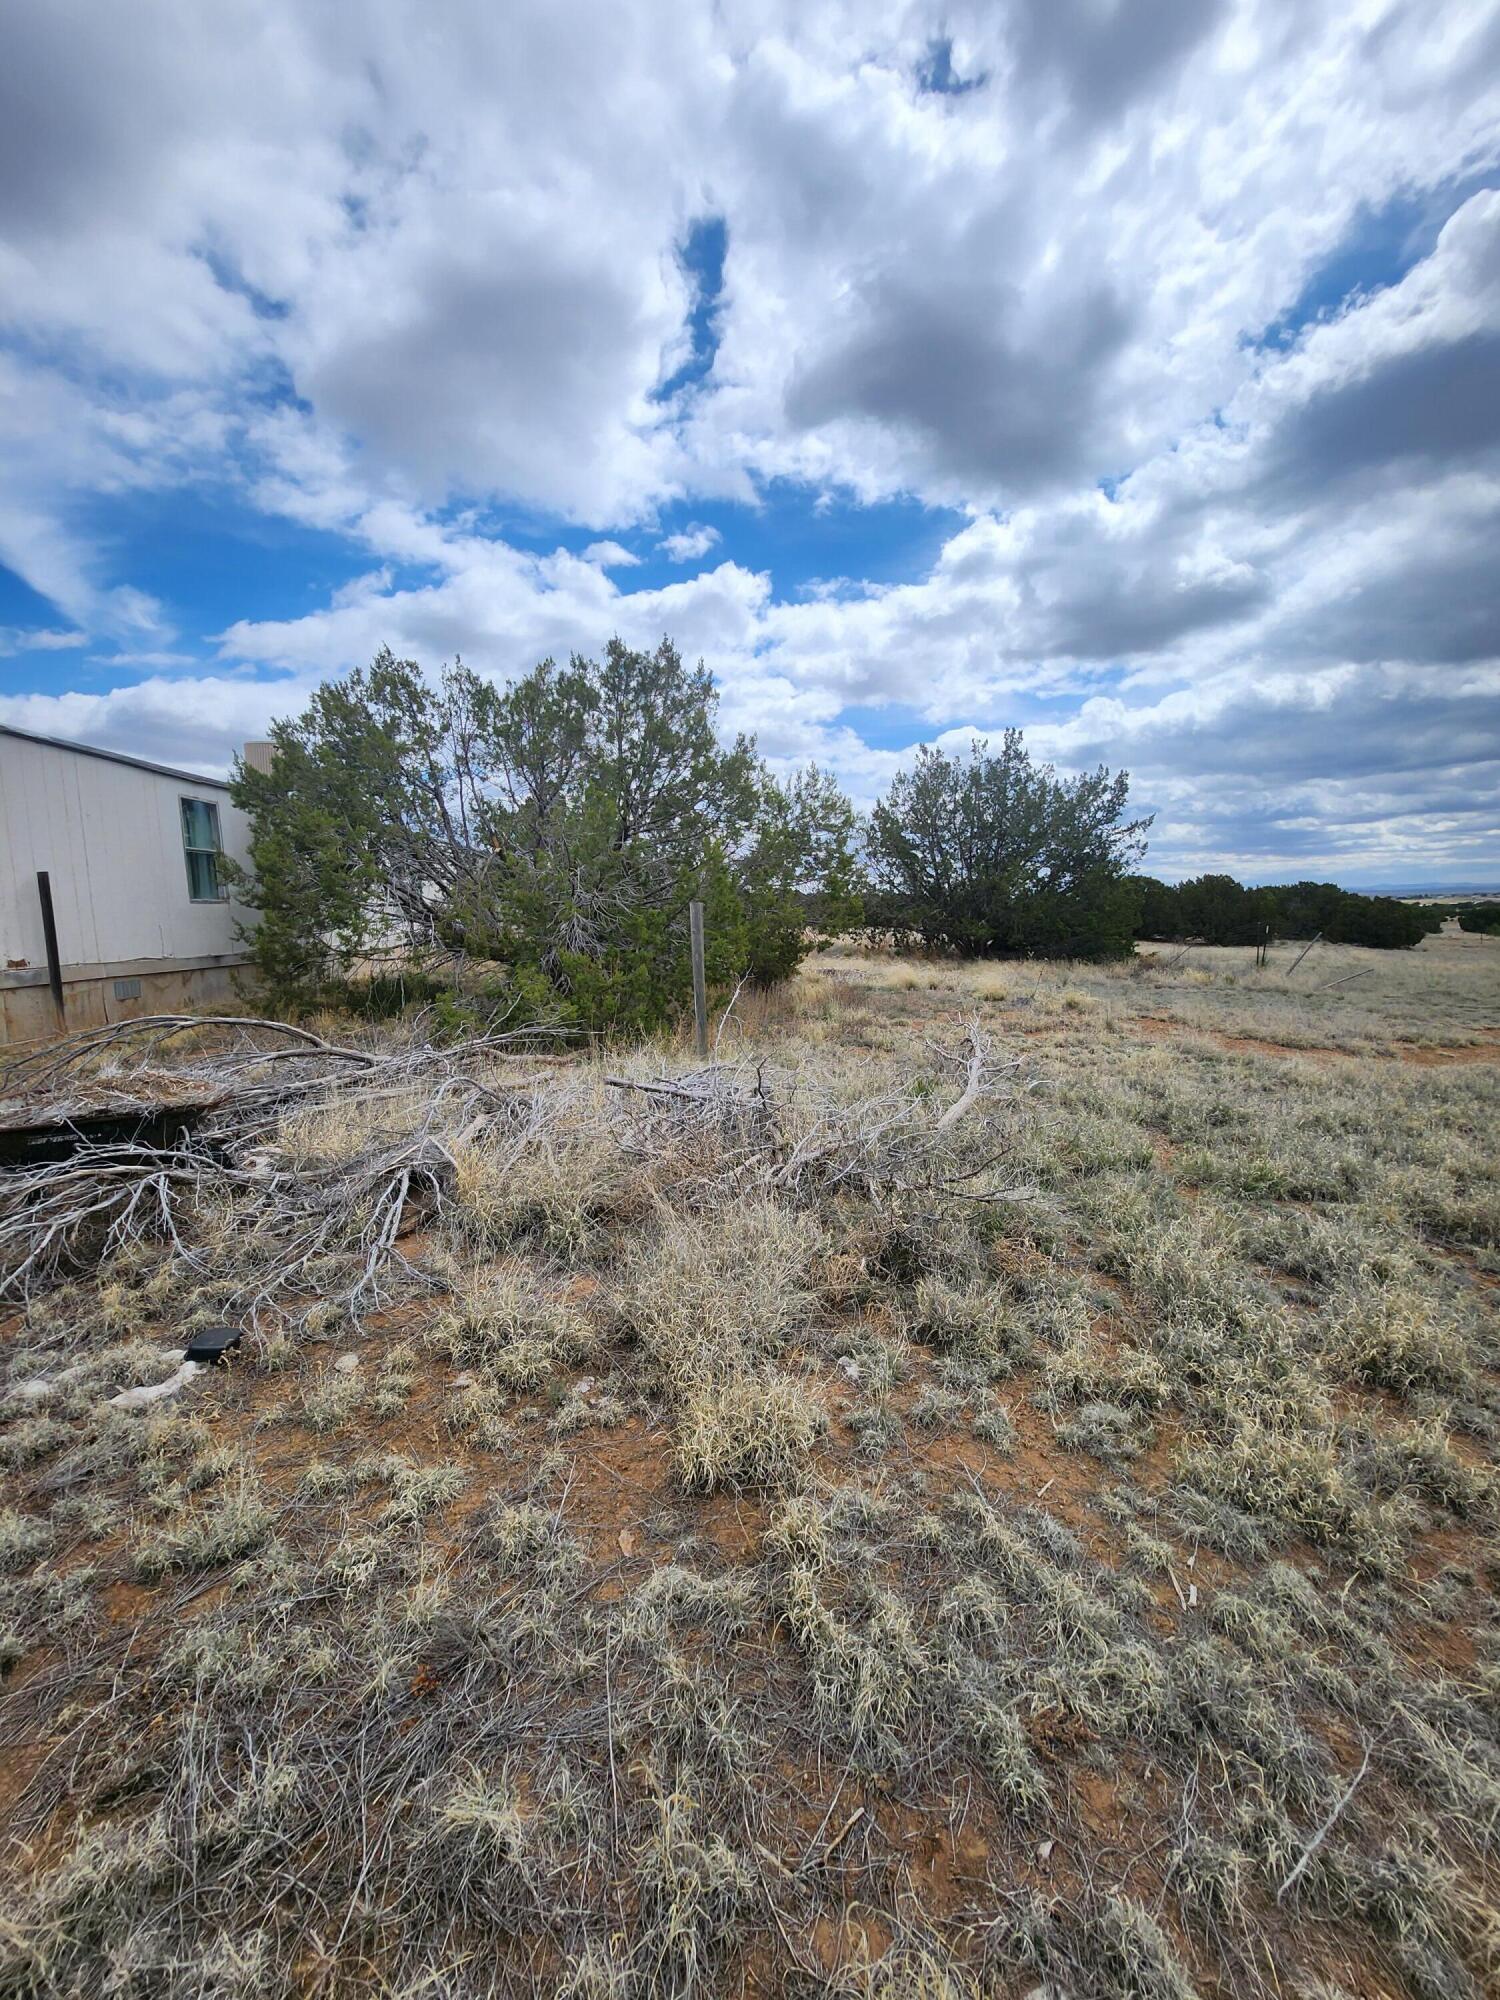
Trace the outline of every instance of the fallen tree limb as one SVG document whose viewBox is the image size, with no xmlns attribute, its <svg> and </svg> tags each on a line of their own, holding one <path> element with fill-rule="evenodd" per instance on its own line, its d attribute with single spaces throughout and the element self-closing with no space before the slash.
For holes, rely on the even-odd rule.
<svg viewBox="0 0 1500 2000">
<path fill-rule="evenodd" d="M 971 1022 L 966 1030 L 970 1049 L 966 1084 L 960 1097 L 946 1109 L 937 1122 L 937 1129 L 942 1132 L 955 1124 L 969 1112 L 978 1101 L 984 1087 L 988 1047 L 976 1024 Z"/>
<path fill-rule="evenodd" d="M 636 1091 L 648 1095 L 669 1097 L 693 1103 L 703 1103 L 702 1095 L 682 1087 L 659 1081 L 652 1082 L 609 1076 L 603 1079 L 608 1088 Z"/>
<path fill-rule="evenodd" d="M 1352 1800 L 1356 1790 L 1369 1769 L 1373 1745 L 1367 1743 L 1361 1763 L 1354 1777 L 1305 1848 L 1301 1856 L 1276 1893 L 1275 1901 L 1279 1905 L 1305 1872 L 1314 1855 L 1322 1845 Z"/>
</svg>

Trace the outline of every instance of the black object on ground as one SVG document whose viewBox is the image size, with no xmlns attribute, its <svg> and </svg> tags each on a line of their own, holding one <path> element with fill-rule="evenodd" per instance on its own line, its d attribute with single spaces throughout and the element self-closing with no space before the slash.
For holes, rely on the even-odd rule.
<svg viewBox="0 0 1500 2000">
<path fill-rule="evenodd" d="M 210 1364 L 223 1361 L 229 1351 L 242 1340 L 242 1328 L 227 1325 L 219 1325 L 201 1329 L 193 1335 L 184 1351 L 184 1359 L 202 1364 Z"/>
<path fill-rule="evenodd" d="M 21 1122 L 25 1114 L 18 1109 L 15 1118 L 0 1117 L 0 1168 L 41 1164 L 49 1160 L 71 1158 L 85 1147 L 141 1145 L 169 1149 L 185 1142 L 210 1104 L 190 1104 L 85 1113 L 66 1119 L 43 1119 L 31 1124 Z"/>
</svg>

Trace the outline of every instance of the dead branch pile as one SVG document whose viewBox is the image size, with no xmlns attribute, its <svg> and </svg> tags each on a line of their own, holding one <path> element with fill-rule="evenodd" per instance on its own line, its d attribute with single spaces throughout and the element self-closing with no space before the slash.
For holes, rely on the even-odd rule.
<svg viewBox="0 0 1500 2000">
<path fill-rule="evenodd" d="M 160 1017 L 86 1033 L 10 1066 L 0 1116 L 57 1125 L 111 1106 L 136 1112 L 187 1103 L 197 1110 L 169 1143 L 81 1141 L 70 1157 L 0 1170 L 0 1298 L 26 1298 L 137 1243 L 158 1242 L 202 1278 L 220 1281 L 223 1309 L 253 1320 L 296 1321 L 330 1302 L 355 1318 L 443 1282 L 400 1241 L 449 1219 L 462 1160 L 480 1149 L 492 1182 L 517 1168 L 531 1149 L 583 1133 L 661 1182 L 663 1161 L 672 1197 L 701 1206 L 757 1191 L 800 1204 L 848 1191 L 879 1201 L 900 1193 L 980 1200 L 1012 1199 L 1027 1191 L 993 1184 L 998 1153 L 960 1154 L 952 1132 L 977 1105 L 1010 1094 L 1021 1059 L 999 1060 L 976 1022 L 967 1024 L 961 1050 L 931 1050 L 937 1074 L 909 1075 L 881 1094 L 854 1098 L 803 1072 L 740 1060 L 658 1077 L 607 1075 L 531 1033 L 496 1034 L 442 1047 L 416 1038 L 351 1047 L 278 1021 Z M 940 1111 L 936 1088 L 947 1070 L 957 1091 Z"/>
<path fill-rule="evenodd" d="M 957 1167 L 949 1133 L 978 1104 L 1008 1096 L 1023 1065 L 1021 1056 L 1000 1059 L 976 1020 L 969 1020 L 957 1052 L 927 1044 L 937 1068 L 962 1080 L 959 1094 L 940 1112 L 934 1111 L 932 1078 L 908 1075 L 884 1093 L 850 1099 L 807 1073 L 746 1060 L 709 1066 L 683 1075 L 646 1080 L 606 1077 L 610 1089 L 631 1094 L 638 1110 L 623 1144 L 648 1157 L 671 1144 L 681 1150 L 687 1134 L 712 1135 L 714 1194 L 759 1190 L 803 1201 L 832 1192 L 851 1192 L 879 1202 L 894 1193 L 931 1192 L 982 1200 L 1015 1199 L 1026 1190 L 991 1185 L 989 1178 L 1002 1159 L 998 1151 Z"/>
<path fill-rule="evenodd" d="M 270 1120 L 293 1099 L 319 1093 L 342 1081 L 379 1079 L 386 1084 L 416 1063 L 420 1069 L 459 1074 L 475 1054 L 534 1052 L 555 1039 L 549 1031 L 532 1029 L 492 1034 L 440 1048 L 413 1038 L 374 1046 L 338 1044 L 295 1024 L 251 1017 L 149 1016 L 86 1030 L 0 1066 L 0 1125 L 18 1126 L 154 1112 L 179 1105 L 208 1110 L 226 1106 L 237 1121 L 256 1108 Z"/>
<path fill-rule="evenodd" d="M 214 1202 L 242 1233 L 278 1245 L 275 1267 L 249 1296 L 250 1312 L 307 1284 L 322 1257 L 356 1253 L 362 1264 L 348 1291 L 355 1308 L 385 1303 L 379 1272 L 389 1260 L 411 1273 L 394 1246 L 400 1231 L 437 1200 L 453 1166 L 453 1147 L 486 1125 L 510 1088 L 523 1089 L 546 1057 L 547 1035 L 529 1031 L 485 1036 L 444 1047 L 417 1040 L 366 1047 L 339 1045 L 292 1024 L 256 1019 L 161 1016 L 85 1032 L 9 1065 L 0 1114 L 9 1125 L 50 1125 L 187 1106 L 202 1114 L 169 1145 L 82 1142 L 70 1158 L 0 1173 L 0 1297 L 30 1295 L 72 1270 L 107 1261 L 129 1242 L 157 1236 L 193 1267 L 207 1268 L 208 1257 L 190 1224 Z M 355 1156 L 292 1168 L 280 1160 L 274 1137 L 297 1107 L 338 1101 L 364 1114 L 368 1139 Z M 380 1105 L 422 1111 L 382 1127 Z"/>
</svg>

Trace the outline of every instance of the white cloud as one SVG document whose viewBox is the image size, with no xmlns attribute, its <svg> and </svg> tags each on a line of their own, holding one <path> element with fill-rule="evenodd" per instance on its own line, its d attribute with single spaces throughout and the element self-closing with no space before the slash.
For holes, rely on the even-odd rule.
<svg viewBox="0 0 1500 2000">
<path fill-rule="evenodd" d="M 30 628 L 0 627 L 0 656 L 9 656 L 21 652 L 54 652 L 80 648 L 88 644 L 88 635 L 80 631 L 59 630 L 50 628 Z"/>
<path fill-rule="evenodd" d="M 603 540 L 588 545 L 582 552 L 582 560 L 607 568 L 639 566 L 641 558 L 615 540 Z"/>
<path fill-rule="evenodd" d="M 685 529 L 662 538 L 657 545 L 660 553 L 673 563 L 685 563 L 699 559 L 721 541 L 720 531 L 711 525 L 695 524 Z"/>
<path fill-rule="evenodd" d="M 108 692 L 0 697 L 0 720 L 13 727 L 70 740 L 83 741 L 222 777 L 245 742 L 263 738 L 271 718 L 299 710 L 316 684 L 309 678 L 297 683 L 254 682 L 224 675 L 190 680 L 154 676 Z"/>
</svg>

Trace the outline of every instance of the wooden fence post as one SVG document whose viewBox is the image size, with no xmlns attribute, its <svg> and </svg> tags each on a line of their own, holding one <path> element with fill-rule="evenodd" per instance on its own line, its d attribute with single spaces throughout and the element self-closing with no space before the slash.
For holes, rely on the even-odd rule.
<svg viewBox="0 0 1500 2000">
<path fill-rule="evenodd" d="M 692 900 L 689 908 L 693 987 L 697 1053 L 700 1060 L 707 1061 L 709 1053 L 704 945 L 703 906 L 700 900 Z"/>
<path fill-rule="evenodd" d="M 1320 941 L 1322 935 L 1320 931 L 1309 942 L 1288 969 L 1287 977 L 1297 969 L 1316 943 Z"/>
</svg>

